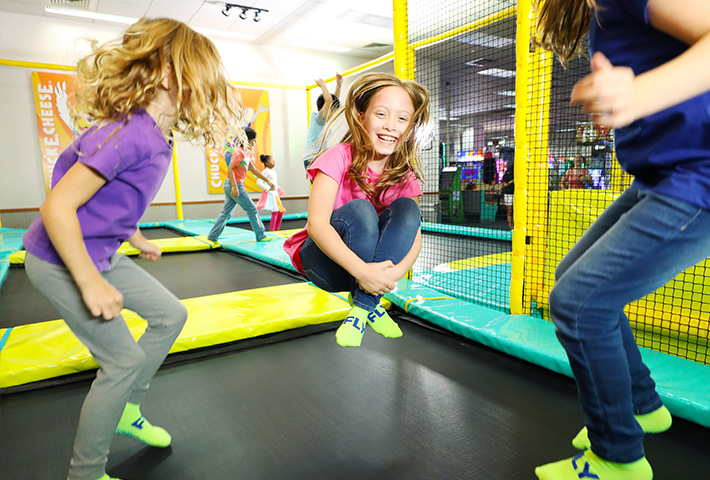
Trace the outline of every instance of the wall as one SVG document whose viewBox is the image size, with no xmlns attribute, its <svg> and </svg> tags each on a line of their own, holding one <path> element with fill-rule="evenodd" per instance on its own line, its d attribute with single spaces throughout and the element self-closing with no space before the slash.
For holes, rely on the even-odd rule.
<svg viewBox="0 0 710 480">
<path fill-rule="evenodd" d="M 44 194 L 30 78 L 31 69 L 0 66 L 0 210 L 37 209 L 44 199 Z M 76 59 L 89 52 L 89 38 L 102 42 L 116 38 L 126 27 L 3 12 L 0 16 L 0 59 L 66 65 L 74 64 Z M 231 80 L 300 86 L 314 84 L 314 78 L 334 76 L 335 72 L 350 69 L 370 60 L 334 54 L 323 54 L 310 51 L 264 47 L 242 42 L 217 39 L 213 41 L 221 54 Z M 301 162 L 307 126 L 306 90 L 286 89 L 269 89 L 271 113 L 272 154 L 276 160 L 279 182 L 286 192 L 286 197 L 306 197 L 310 191 Z M 179 169 L 183 202 L 208 202 L 185 207 L 185 218 L 215 217 L 220 212 L 223 195 L 207 193 L 207 168 L 204 151 L 200 146 L 178 141 Z M 2 227 L 26 228 L 36 212 L 6 212 L 2 212 Z M 171 170 L 154 203 L 174 202 L 175 197 Z M 144 219 L 155 221 L 175 210 L 152 206 Z M 307 207 L 306 200 L 286 200 L 285 205 L 290 212 L 304 211 Z M 393 72 L 390 62 L 377 70 Z M 343 95 L 353 79 L 345 78 Z M 319 90 L 315 89 L 312 96 L 313 109 Z M 243 215 L 238 208 L 234 215 Z"/>
</svg>

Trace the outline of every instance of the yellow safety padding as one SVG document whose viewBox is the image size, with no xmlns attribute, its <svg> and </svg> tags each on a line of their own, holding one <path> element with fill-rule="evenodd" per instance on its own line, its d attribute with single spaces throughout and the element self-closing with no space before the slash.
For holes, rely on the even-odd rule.
<svg viewBox="0 0 710 480">
<path fill-rule="evenodd" d="M 10 264 L 24 264 L 25 254 L 25 250 L 19 250 L 14 252 L 9 256 L 9 258 Z"/>
<path fill-rule="evenodd" d="M 297 283 L 201 297 L 183 300 L 189 312 L 187 323 L 172 348 L 171 353 L 220 344 L 300 327 L 343 320 L 350 308 L 347 302 L 336 296 L 306 283 Z M 14 327 L 0 355 L 0 389 L 96 368 L 96 364 L 88 351 L 71 332 L 61 319 L 36 324 Z M 139 338 L 145 329 L 145 322 L 135 313 L 124 309 L 124 317 L 135 338 Z M 0 338 L 6 332 L 2 328 Z"/>
<path fill-rule="evenodd" d="M 194 251 L 213 249 L 215 245 L 208 241 L 206 235 L 191 237 L 181 237 L 149 240 L 158 246 L 159 246 L 164 253 Z M 137 255 L 141 252 L 132 246 L 128 242 L 124 242 L 118 250 L 118 253 L 126 255 Z"/>
<path fill-rule="evenodd" d="M 511 263 L 512 252 L 504 252 L 502 253 L 473 257 L 449 262 L 439 265 L 433 269 L 436 271 L 440 271 L 444 270 L 449 271 L 470 269 L 502 264 Z"/>
</svg>

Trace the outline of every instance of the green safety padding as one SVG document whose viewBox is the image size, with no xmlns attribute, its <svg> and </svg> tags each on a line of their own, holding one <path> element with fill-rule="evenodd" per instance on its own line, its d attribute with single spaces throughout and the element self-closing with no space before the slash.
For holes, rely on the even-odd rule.
<svg viewBox="0 0 710 480">
<path fill-rule="evenodd" d="M 476 227 L 471 227 L 456 225 L 442 224 L 438 223 L 422 222 L 421 227 L 423 231 L 475 237 L 482 238 L 511 241 L 512 243 L 512 231 L 491 229 Z"/>
<path fill-rule="evenodd" d="M 393 303 L 413 314 L 460 335 L 516 357 L 565 375 L 572 376 L 566 355 L 555 335 L 554 326 L 551 322 L 525 315 L 509 315 L 452 298 L 447 298 L 438 291 L 406 279 L 399 282 L 397 290 L 387 294 L 387 298 Z M 641 348 L 642 358 L 651 371 L 659 394 L 672 414 L 710 428 L 710 379 L 710 366 L 644 348 Z"/>
<path fill-rule="evenodd" d="M 481 267 L 445 271 L 423 270 L 413 271 L 413 279 L 422 285 L 430 287 L 444 294 L 455 296 L 469 302 L 503 311 L 510 311 L 509 300 L 509 291 L 511 276 L 510 263 L 503 263 Z"/>
</svg>

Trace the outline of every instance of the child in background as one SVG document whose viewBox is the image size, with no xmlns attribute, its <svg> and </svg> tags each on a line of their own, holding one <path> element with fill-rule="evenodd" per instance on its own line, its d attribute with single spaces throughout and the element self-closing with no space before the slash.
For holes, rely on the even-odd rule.
<svg viewBox="0 0 710 480">
<path fill-rule="evenodd" d="M 78 63 L 77 74 L 84 87 L 79 99 L 78 112 L 94 121 L 94 126 L 77 138 L 59 157 L 54 172 L 51 190 L 39 213 L 22 239 L 27 251 L 25 265 L 28 278 L 57 310 L 74 334 L 85 344 L 100 367 L 81 410 L 68 479 L 73 480 L 108 480 L 104 469 L 114 432 L 131 436 L 151 446 L 168 447 L 172 439 L 164 429 L 150 424 L 142 415 L 140 406 L 151 380 L 165 358 L 187 319 L 187 309 L 172 293 L 127 257 L 115 253 L 125 239 L 141 251 L 140 258 L 159 260 L 162 250 L 144 237 L 136 225 L 161 186 L 171 161 L 173 128 L 189 139 L 203 139 L 208 145 L 223 141 L 224 135 L 214 123 L 233 124 L 239 121 L 242 108 L 237 94 L 228 83 L 219 54 L 211 42 L 182 23 L 171 19 L 142 19 L 127 29 L 122 39 L 99 48 Z M 147 323 L 147 329 L 136 343 L 120 313 L 123 307 L 136 311 Z"/>
<path fill-rule="evenodd" d="M 269 184 L 261 179 L 257 180 L 257 185 L 263 189 L 263 190 L 257 205 L 257 209 L 260 210 L 264 208 L 272 212 L 268 230 L 272 232 L 278 231 L 281 225 L 283 214 L 286 211 L 281 202 L 280 196 L 284 194 L 283 189 L 278 184 L 277 175 L 274 169 L 275 165 L 275 161 L 271 155 L 261 155 L 260 158 L 265 167 L 261 172 L 263 176 L 269 180 L 276 189 L 269 189 Z"/>
<path fill-rule="evenodd" d="M 308 210 L 308 222 L 306 228 L 288 239 L 284 246 L 294 266 L 318 287 L 331 292 L 350 291 L 352 308 L 335 335 L 339 346 L 360 346 L 367 322 L 379 334 L 393 338 L 401 336 L 402 332 L 380 304 L 382 295 L 392 290 L 414 263 L 421 248 L 420 215 L 417 198 L 423 194 L 419 184 L 421 142 L 426 140 L 421 132 L 429 123 L 429 96 L 426 89 L 411 81 L 402 81 L 394 76 L 381 73 L 369 73 L 355 80 L 342 111 L 350 129 L 341 142 L 319 156 L 307 170 L 312 186 Z"/>
<path fill-rule="evenodd" d="M 343 76 L 336 72 L 336 87 L 335 94 L 331 96 L 323 79 L 316 80 L 316 84 L 321 88 L 322 93 L 317 99 L 317 111 L 311 113 L 309 126 L 307 131 L 306 146 L 306 151 L 304 157 L 304 167 L 307 169 L 310 164 L 321 150 L 323 150 L 324 145 L 327 140 L 327 135 L 320 138 L 325 125 L 340 105 L 339 98 L 343 80 Z"/>
<path fill-rule="evenodd" d="M 270 191 L 276 187 L 254 167 L 254 155 L 253 150 L 256 144 L 257 132 L 248 126 L 244 131 L 246 141 L 242 138 L 238 138 L 239 145 L 227 157 L 228 164 L 227 175 L 223 188 L 225 193 L 225 203 L 222 211 L 217 218 L 207 237 L 212 242 L 216 242 L 223 231 L 237 204 L 246 212 L 257 241 L 270 241 L 274 237 L 265 235 L 265 229 L 257 210 L 252 200 L 249 196 L 244 186 L 244 182 L 248 171 L 263 181 L 269 186 Z"/>
<path fill-rule="evenodd" d="M 643 449 L 644 433 L 660 433 L 671 427 L 671 417 L 655 390 L 655 385 L 637 347 L 624 307 L 667 283 L 682 271 L 710 256 L 710 67 L 710 2 L 691 0 L 535 0 L 540 12 L 538 25 L 541 44 L 559 54 L 564 63 L 578 52 L 582 36 L 589 30 L 592 73 L 575 84 L 570 103 L 580 105 L 599 126 L 615 128 L 616 156 L 622 167 L 635 177 L 633 183 L 596 220 L 558 265 L 549 304 L 558 337 L 568 355 L 586 419 L 586 426 L 572 442 L 585 451 L 576 457 L 539 467 L 535 471 L 542 480 L 594 478 L 602 480 L 649 480 L 654 476 Z M 674 478 L 683 478 L 682 464 Z"/>
</svg>

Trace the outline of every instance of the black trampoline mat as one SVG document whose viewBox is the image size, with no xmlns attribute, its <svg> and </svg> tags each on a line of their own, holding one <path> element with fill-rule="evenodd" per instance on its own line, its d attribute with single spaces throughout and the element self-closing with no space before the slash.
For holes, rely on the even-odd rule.
<svg viewBox="0 0 710 480">
<path fill-rule="evenodd" d="M 307 219 L 302 219 L 282 220 L 282 222 L 279 230 L 300 229 L 304 228 L 307 222 Z M 251 231 L 251 226 L 248 221 L 241 223 L 235 223 L 229 224 L 229 226 L 249 230 Z M 264 226 L 268 231 L 269 225 L 269 221 L 263 221 Z"/>
<path fill-rule="evenodd" d="M 152 240 L 156 239 L 173 238 L 179 238 L 187 236 L 187 235 L 172 229 L 163 227 L 151 227 L 147 228 L 141 228 L 141 233 L 148 239 Z"/>
<path fill-rule="evenodd" d="M 535 466 L 576 454 L 570 443 L 583 421 L 572 380 L 462 339 L 401 320 L 404 338 L 384 339 L 368 329 L 362 347 L 348 350 L 337 346 L 330 331 L 162 368 L 154 379 L 141 409 L 151 422 L 166 427 L 172 434 L 173 446 L 167 450 L 145 447 L 131 438 L 115 437 L 109 458 L 108 473 L 119 478 L 142 480 L 219 480 L 310 479 L 357 480 L 465 479 L 486 480 L 533 480 Z M 65 479 L 76 425 L 89 382 L 83 382 L 2 396 L 0 460 L 4 478 L 16 480 Z M 710 469 L 710 430 L 678 419 L 667 433 L 646 437 L 646 453 L 658 479 L 704 479 Z"/>
<path fill-rule="evenodd" d="M 179 298 L 183 299 L 242 290 L 295 283 L 299 281 L 296 277 L 276 270 L 242 256 L 219 250 L 210 251 L 184 252 L 164 254 L 159 261 L 153 262 L 132 257 L 136 263 L 160 281 Z M 24 268 L 12 268 L 0 290 L 0 328 L 5 328 L 57 319 L 58 313 L 31 284 L 27 278 Z"/>
</svg>

